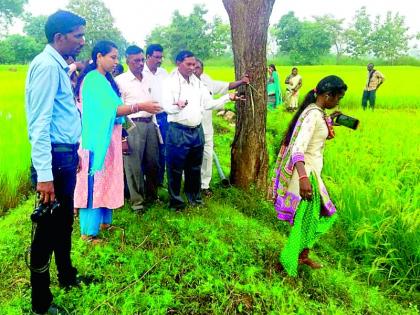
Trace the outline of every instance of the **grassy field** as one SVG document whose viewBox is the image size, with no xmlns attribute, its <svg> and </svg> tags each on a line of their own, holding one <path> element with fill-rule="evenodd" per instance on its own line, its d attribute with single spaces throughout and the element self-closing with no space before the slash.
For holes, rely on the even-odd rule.
<svg viewBox="0 0 420 315">
<path fill-rule="evenodd" d="M 339 217 L 334 227 L 315 248 L 316 258 L 327 266 L 316 272 L 303 267 L 296 280 L 276 271 L 277 256 L 286 239 L 289 227 L 276 219 L 272 205 L 254 192 L 244 193 L 234 188 L 224 189 L 217 186 L 218 177 L 214 170 L 215 196 L 207 200 L 205 207 L 189 209 L 183 213 L 176 214 L 159 205 L 140 217 L 125 208 L 115 213 L 115 223 L 125 229 L 104 236 L 108 239 L 104 246 L 92 247 L 79 240 L 78 224 L 75 225 L 73 255 L 80 272 L 96 275 L 98 283 L 66 293 L 58 288 L 55 274 L 52 279 L 56 301 L 74 314 L 268 314 L 417 314 L 419 310 L 420 256 L 419 155 L 420 123 L 419 112 L 420 94 L 415 87 L 399 86 L 395 78 L 416 78 L 420 73 L 420 69 L 408 67 L 380 67 L 388 79 L 378 94 L 378 110 L 364 112 L 358 108 L 365 72 L 363 67 L 329 67 L 301 67 L 300 71 L 304 79 L 303 91 L 311 89 L 322 76 L 333 73 L 343 76 L 350 89 L 343 101 L 340 110 L 361 120 L 360 128 L 355 132 L 342 127 L 336 128 L 336 138 L 327 143 L 323 177 L 337 206 Z M 29 149 L 23 112 L 23 91 L 24 67 L 15 72 L 8 71 L 8 67 L 0 67 L 0 80 L 6 88 L 0 91 L 2 103 L 0 120 L 5 127 L 0 132 L 0 179 L 1 185 L 0 205 L 5 206 L 5 193 L 17 203 L 21 200 L 16 187 L 26 190 L 29 159 Z M 30 291 L 28 273 L 23 259 L 30 237 L 29 215 L 34 200 L 29 200 L 0 218 L 0 314 L 24 314 L 28 312 Z M 267 133 L 271 170 L 275 160 L 282 133 L 292 115 L 279 110 L 268 114 Z M 217 116 L 215 120 L 215 148 L 225 172 L 229 174 L 230 158 L 230 144 L 233 138 L 233 128 Z M 233 80 L 232 68 L 214 68 L 210 66 L 205 70 L 216 79 Z M 290 70 L 280 67 L 279 71 L 282 79 Z"/>
<path fill-rule="evenodd" d="M 0 214 L 7 208 L 16 206 L 22 199 L 22 197 L 29 188 L 29 179 L 30 147 L 27 135 L 26 119 L 24 109 L 24 89 L 27 67 L 21 66 L 10 66 L 0 65 L 0 83 L 2 87 L 0 90 L 0 191 Z"/>
</svg>

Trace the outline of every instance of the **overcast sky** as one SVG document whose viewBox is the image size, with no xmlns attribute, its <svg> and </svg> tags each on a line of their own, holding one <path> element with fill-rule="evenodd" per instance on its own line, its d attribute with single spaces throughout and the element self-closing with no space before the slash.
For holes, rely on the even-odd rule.
<svg viewBox="0 0 420 315">
<path fill-rule="evenodd" d="M 143 45 L 145 38 L 156 25 L 167 25 L 174 10 L 178 9 L 183 14 L 190 14 L 194 3 L 204 4 L 209 11 L 207 15 L 208 19 L 215 15 L 219 15 L 228 23 L 227 14 L 223 6 L 222 0 L 209 0 L 205 1 L 193 0 L 147 0 L 104 0 L 106 6 L 110 9 L 116 24 L 128 41 Z M 294 11 L 296 16 L 309 19 L 314 15 L 332 14 L 337 18 L 345 18 L 348 24 L 357 10 L 363 6 L 367 6 L 367 12 L 373 16 L 379 15 L 384 16 L 387 11 L 398 12 L 406 17 L 406 23 L 412 34 L 420 32 L 420 19 L 418 15 L 420 11 L 420 0 L 414 0 L 297 0 L 293 1 L 277 0 L 274 6 L 270 24 L 275 24 L 281 16 L 290 11 Z M 60 8 L 64 9 L 69 0 L 29 0 L 26 9 L 34 15 L 48 15 Z"/>
</svg>

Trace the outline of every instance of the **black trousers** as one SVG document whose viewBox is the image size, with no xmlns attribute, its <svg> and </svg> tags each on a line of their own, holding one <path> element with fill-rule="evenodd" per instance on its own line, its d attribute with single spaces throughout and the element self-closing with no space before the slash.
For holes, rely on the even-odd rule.
<svg viewBox="0 0 420 315">
<path fill-rule="evenodd" d="M 71 239 L 73 220 L 74 198 L 74 192 L 76 181 L 76 175 L 78 163 L 77 145 L 53 145 L 52 154 L 52 168 L 54 180 L 54 188 L 57 202 L 59 203 L 59 207 L 54 210 L 52 214 L 44 218 L 37 224 L 33 240 L 31 246 L 30 265 L 31 265 L 32 308 L 34 312 L 41 313 L 46 312 L 51 304 L 53 298 L 50 289 L 50 280 L 49 267 L 43 272 L 38 271 L 47 265 L 53 252 L 58 272 L 58 278 L 60 285 L 67 286 L 75 283 L 77 271 L 72 265 L 70 254 L 71 250 Z M 31 167 L 33 184 L 37 183 L 36 171 Z"/>
<path fill-rule="evenodd" d="M 362 98 L 362 106 L 364 110 L 368 107 L 367 106 L 368 100 L 369 102 L 369 107 L 373 109 L 374 109 L 376 98 L 376 90 L 374 90 L 368 91 L 364 90 Z"/>
<path fill-rule="evenodd" d="M 194 203 L 201 200 L 201 196 L 200 192 L 201 186 L 201 167 L 203 158 L 204 144 L 204 133 L 201 125 L 197 127 L 192 128 L 176 123 L 170 122 L 166 142 L 166 160 L 168 184 L 168 189 L 170 197 L 170 208 L 181 208 L 186 205 L 181 195 L 182 172 L 185 176 L 184 189 L 185 194 L 189 203 Z"/>
</svg>

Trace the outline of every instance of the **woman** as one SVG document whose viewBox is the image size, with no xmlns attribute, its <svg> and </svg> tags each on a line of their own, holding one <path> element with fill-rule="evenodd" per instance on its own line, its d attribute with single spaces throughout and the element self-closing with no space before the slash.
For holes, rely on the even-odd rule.
<svg viewBox="0 0 420 315">
<path fill-rule="evenodd" d="M 281 92 L 279 78 L 276 68 L 274 64 L 270 64 L 268 68 L 269 76 L 267 86 L 268 99 L 268 103 L 269 109 L 275 109 L 277 106 L 282 104 Z"/>
<path fill-rule="evenodd" d="M 111 227 L 112 217 L 112 210 L 121 207 L 124 203 L 123 163 L 121 142 L 122 126 L 123 120 L 121 116 L 140 111 L 145 103 L 128 106 L 122 104 L 118 88 L 111 74 L 118 62 L 118 50 L 114 43 L 107 41 L 100 41 L 94 47 L 92 53 L 92 61 L 79 79 L 76 91 L 80 96 L 82 116 L 82 147 L 79 151 L 82 161 L 82 170 L 78 173 L 75 194 L 75 208 L 79 208 L 80 224 L 82 239 L 98 243 L 99 228 L 105 229 Z"/>
<path fill-rule="evenodd" d="M 285 81 L 286 85 L 286 94 L 285 96 L 286 110 L 294 112 L 296 110 L 298 106 L 299 94 L 299 89 L 301 88 L 302 84 L 302 77 L 298 74 L 298 70 L 295 66 L 292 70 L 291 74 L 287 77 Z"/>
<path fill-rule="evenodd" d="M 288 221 L 292 226 L 288 241 L 281 254 L 280 261 L 283 267 L 290 276 L 296 276 L 298 264 L 305 264 L 313 268 L 318 268 L 322 266 L 308 258 L 309 250 L 314 244 L 318 237 L 329 229 L 335 219 L 336 208 L 329 197 L 328 193 L 321 177 L 321 173 L 323 165 L 323 150 L 326 139 L 330 139 L 334 136 L 331 124 L 332 118 L 340 113 L 336 112 L 329 117 L 325 114 L 325 109 L 331 109 L 337 106 L 338 102 L 344 95 L 347 87 L 341 78 L 334 76 L 328 76 L 320 81 L 315 89 L 308 93 L 291 122 L 282 141 L 282 145 L 277 162 L 276 177 L 274 178 L 273 197 L 274 204 L 280 220 Z"/>
</svg>

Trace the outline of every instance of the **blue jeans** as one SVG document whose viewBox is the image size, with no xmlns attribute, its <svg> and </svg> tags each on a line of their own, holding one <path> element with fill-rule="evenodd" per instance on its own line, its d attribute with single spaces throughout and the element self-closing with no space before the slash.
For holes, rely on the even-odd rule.
<svg viewBox="0 0 420 315">
<path fill-rule="evenodd" d="M 58 273 L 58 280 L 61 286 L 67 286 L 76 282 L 76 278 L 77 270 L 72 265 L 70 254 L 71 250 L 71 237 L 73 221 L 74 199 L 74 192 L 76 181 L 76 174 L 79 161 L 77 152 L 78 144 L 72 145 L 61 144 L 57 145 L 52 144 L 52 167 L 54 188 L 57 202 L 59 203 L 59 207 L 50 215 L 41 220 L 37 225 L 31 247 L 30 263 L 31 267 L 31 282 L 32 290 L 31 294 L 33 311 L 39 313 L 43 313 L 47 311 L 52 301 L 53 297 L 49 288 L 50 282 L 49 268 L 41 273 L 32 269 L 41 269 L 46 266 L 53 252 Z M 32 182 L 36 185 L 37 181 L 37 177 L 35 169 L 31 166 L 31 172 Z"/>
<path fill-rule="evenodd" d="M 367 106 L 368 100 L 369 102 L 369 107 L 372 109 L 374 109 L 376 98 L 376 90 L 366 91 L 366 89 L 363 93 L 362 102 L 362 106 L 364 110 L 368 107 Z"/>
</svg>

